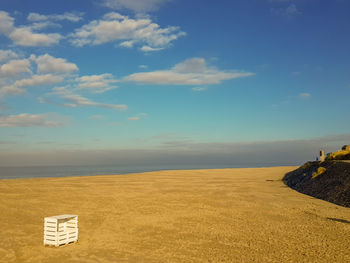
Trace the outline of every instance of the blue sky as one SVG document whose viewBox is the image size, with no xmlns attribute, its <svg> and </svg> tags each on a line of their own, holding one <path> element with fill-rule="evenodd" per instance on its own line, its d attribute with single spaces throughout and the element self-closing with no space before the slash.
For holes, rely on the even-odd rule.
<svg viewBox="0 0 350 263">
<path fill-rule="evenodd" d="M 332 151 L 350 141 L 349 103 L 350 91 L 350 1 L 290 0 L 200 1 L 168 0 L 94 0 L 47 1 L 1 0 L 0 8 L 0 165 L 82 164 L 91 162 L 111 164 L 156 163 L 161 159 L 163 163 L 189 163 L 238 164 L 249 158 L 252 164 L 296 164 L 308 158 L 312 159 L 320 148 Z"/>
</svg>

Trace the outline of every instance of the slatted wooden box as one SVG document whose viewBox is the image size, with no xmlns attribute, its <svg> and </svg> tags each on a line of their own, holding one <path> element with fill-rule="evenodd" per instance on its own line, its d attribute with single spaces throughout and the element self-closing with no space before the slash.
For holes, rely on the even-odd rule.
<svg viewBox="0 0 350 263">
<path fill-rule="evenodd" d="M 58 246 L 78 241 L 78 215 L 70 215 L 64 214 L 66 215 L 61 215 L 49 217 L 44 217 L 44 245 L 51 245 Z"/>
</svg>

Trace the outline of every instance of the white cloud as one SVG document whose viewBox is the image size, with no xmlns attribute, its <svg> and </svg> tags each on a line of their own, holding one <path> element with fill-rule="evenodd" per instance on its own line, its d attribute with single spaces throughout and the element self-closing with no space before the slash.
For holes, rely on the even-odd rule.
<svg viewBox="0 0 350 263">
<path fill-rule="evenodd" d="M 55 44 L 57 44 L 62 37 L 60 34 L 54 33 L 49 34 L 39 33 L 32 32 L 31 28 L 29 27 L 20 27 L 22 28 L 17 28 L 8 35 L 11 40 L 13 40 L 16 45 L 25 46 L 49 46 Z"/>
<path fill-rule="evenodd" d="M 0 98 L 4 96 L 5 95 L 11 94 L 16 95 L 25 93 L 25 90 L 12 85 L 7 85 L 9 86 L 2 86 L 0 89 Z"/>
<path fill-rule="evenodd" d="M 192 58 L 184 61 L 176 65 L 170 70 L 164 70 L 148 72 L 135 73 L 128 76 L 123 79 L 129 81 L 148 84 L 158 84 L 181 85 L 193 85 L 216 84 L 220 84 L 222 81 L 232 79 L 251 76 L 255 73 L 240 71 L 221 71 L 213 67 L 207 67 L 206 62 L 203 58 Z"/>
<path fill-rule="evenodd" d="M 119 45 L 130 48 L 138 44 L 142 45 L 141 50 L 148 52 L 149 51 L 154 51 L 162 49 L 170 45 L 172 41 L 176 40 L 180 37 L 186 34 L 178 29 L 180 28 L 174 26 L 165 28 L 161 28 L 158 24 L 154 23 L 148 18 L 137 18 L 133 19 L 126 16 L 123 16 L 118 13 L 108 13 L 100 20 L 95 20 L 76 30 L 75 33 L 71 34 L 71 41 L 74 46 L 94 45 L 98 45 L 110 42 L 120 42 Z"/>
<path fill-rule="evenodd" d="M 149 67 L 146 65 L 139 65 L 138 67 L 141 69 L 147 69 Z"/>
<path fill-rule="evenodd" d="M 76 81 L 81 82 L 78 84 L 79 88 L 79 89 L 83 89 L 88 90 L 94 93 L 102 93 L 112 89 L 118 88 L 114 85 L 112 86 L 111 84 L 118 82 L 116 79 L 114 79 L 112 74 L 106 73 L 105 74 L 95 75 L 88 75 L 77 78 Z"/>
<path fill-rule="evenodd" d="M 38 33 L 32 31 L 36 29 L 35 26 L 33 28 L 29 26 L 21 27 L 14 27 L 14 19 L 6 12 L 0 10 L 0 34 L 3 34 L 12 40 L 16 45 L 25 46 L 51 46 L 49 45 L 57 44 L 62 37 L 60 34 L 54 33 L 50 34 Z"/>
<path fill-rule="evenodd" d="M 49 96 L 56 96 L 63 99 L 66 102 L 62 104 L 59 104 L 66 107 L 74 107 L 72 108 L 79 107 L 90 106 L 106 108 L 113 109 L 118 109 L 120 110 L 127 109 L 127 106 L 123 104 L 118 105 L 116 104 L 111 104 L 99 103 L 91 100 L 78 94 L 76 94 L 71 91 L 66 87 L 57 87 L 55 88 L 54 88 L 52 93 L 46 94 Z M 41 98 L 41 102 L 46 102 L 50 103 L 51 101 L 44 99 L 46 98 Z"/>
<path fill-rule="evenodd" d="M 0 50 L 0 62 L 6 61 L 10 59 L 16 58 L 19 56 L 16 53 L 10 50 Z"/>
<path fill-rule="evenodd" d="M 149 46 L 143 46 L 139 49 L 142 51 L 147 52 L 151 52 L 163 50 L 165 48 L 153 48 Z"/>
<path fill-rule="evenodd" d="M 0 127 L 27 127 L 38 126 L 51 127 L 60 126 L 64 124 L 61 122 L 56 121 L 52 121 L 50 117 L 48 115 L 44 114 L 30 114 L 24 113 L 22 114 L 14 115 L 0 116 Z"/>
<path fill-rule="evenodd" d="M 169 2 L 169 0 L 104 0 L 104 5 L 112 9 L 118 9 L 116 10 L 123 9 L 128 9 L 137 12 L 142 12 L 140 13 L 146 12 L 153 11 L 157 10 L 160 6 L 161 5 L 166 2 Z"/>
<path fill-rule="evenodd" d="M 7 12 L 1 11 L 0 12 L 0 34 L 9 35 L 7 34 L 11 33 L 14 27 L 14 20 Z"/>
<path fill-rule="evenodd" d="M 133 47 L 135 42 L 133 41 L 125 41 L 121 43 L 120 42 L 119 46 L 128 48 L 132 48 Z"/>
<path fill-rule="evenodd" d="M 38 73 L 71 73 L 75 71 L 78 71 L 78 66 L 77 68 L 76 64 L 67 62 L 66 59 L 60 58 L 56 58 L 47 54 L 37 57 L 33 55 L 29 57 L 37 63 L 37 69 Z"/>
<path fill-rule="evenodd" d="M 7 63 L 0 66 L 0 74 L 1 76 L 10 77 L 16 75 L 17 75 L 20 73 L 31 73 L 30 66 L 30 61 L 27 59 L 24 59 L 20 60 L 11 60 Z"/>
<path fill-rule="evenodd" d="M 78 70 L 78 67 L 73 63 L 67 62 L 66 59 L 53 57 L 47 54 L 39 56 L 32 55 L 28 58 L 19 60 L 11 60 L 0 66 L 0 97 L 11 94 L 16 95 L 25 93 L 26 91 L 23 87 L 32 86 L 38 86 L 56 84 L 62 82 L 72 73 Z M 5 58 L 9 56 L 14 56 L 16 53 L 3 52 Z M 35 61 L 36 67 L 32 66 Z"/>
<path fill-rule="evenodd" d="M 59 21 L 66 20 L 72 22 L 77 22 L 83 19 L 82 16 L 85 14 L 81 13 L 78 13 L 66 12 L 63 14 L 58 14 L 44 15 L 37 13 L 30 13 L 27 17 L 28 20 L 31 21 L 45 21 L 50 20 Z"/>
</svg>

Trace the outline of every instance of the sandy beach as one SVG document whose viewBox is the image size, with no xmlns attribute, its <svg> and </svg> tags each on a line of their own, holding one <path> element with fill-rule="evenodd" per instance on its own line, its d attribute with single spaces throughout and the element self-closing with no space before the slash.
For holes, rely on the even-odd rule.
<svg viewBox="0 0 350 263">
<path fill-rule="evenodd" d="M 350 209 L 301 194 L 285 186 L 281 180 L 285 173 L 296 167 L 166 171 L 110 176 L 96 176 L 61 178 L 0 180 L 0 262 L 180 262 L 350 262 Z M 43 217 L 60 214 L 79 214 L 79 242 L 58 248 L 43 246 Z"/>
</svg>

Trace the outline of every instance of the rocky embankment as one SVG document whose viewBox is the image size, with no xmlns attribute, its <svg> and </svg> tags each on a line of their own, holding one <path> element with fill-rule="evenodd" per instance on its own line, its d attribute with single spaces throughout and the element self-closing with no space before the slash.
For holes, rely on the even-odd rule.
<svg viewBox="0 0 350 263">
<path fill-rule="evenodd" d="M 284 183 L 293 189 L 305 194 L 331 202 L 346 207 L 350 207 L 350 161 L 338 160 L 327 160 L 323 162 L 314 161 L 316 162 L 308 162 L 292 172 L 287 173 L 283 179 Z"/>
</svg>

